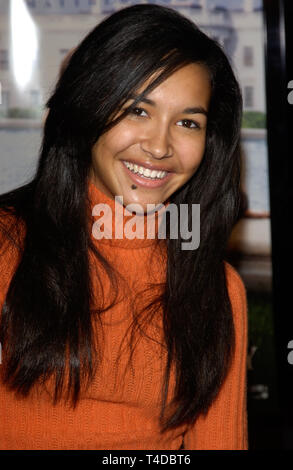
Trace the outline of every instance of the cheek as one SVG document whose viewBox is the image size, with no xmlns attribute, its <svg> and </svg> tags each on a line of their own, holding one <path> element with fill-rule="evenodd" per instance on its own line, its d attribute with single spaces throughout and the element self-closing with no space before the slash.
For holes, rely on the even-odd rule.
<svg viewBox="0 0 293 470">
<path fill-rule="evenodd" d="M 114 127 L 107 135 L 106 141 L 103 142 L 103 147 L 106 151 L 114 156 L 125 150 L 131 146 L 136 143 L 138 138 L 137 131 L 130 126 L 126 124 L 122 122 Z"/>
<path fill-rule="evenodd" d="M 129 146 L 133 140 L 133 133 L 127 128 L 121 124 L 120 126 L 118 125 L 100 137 L 101 138 L 97 141 L 92 150 L 92 158 L 97 162 L 102 161 L 106 155 L 109 158 L 113 157 L 121 151 Z"/>
<path fill-rule="evenodd" d="M 205 139 L 202 140 L 183 145 L 181 146 L 180 155 L 181 164 L 184 172 L 189 173 L 194 173 L 197 169 L 201 162 L 202 161 L 205 149 Z"/>
<path fill-rule="evenodd" d="M 102 161 L 105 161 L 109 160 L 105 157 L 111 155 L 111 153 L 116 149 L 113 149 L 113 140 L 108 137 L 109 136 L 105 137 L 102 136 L 98 142 L 94 147 L 92 152 L 92 156 L 95 162 L 98 163 Z"/>
</svg>

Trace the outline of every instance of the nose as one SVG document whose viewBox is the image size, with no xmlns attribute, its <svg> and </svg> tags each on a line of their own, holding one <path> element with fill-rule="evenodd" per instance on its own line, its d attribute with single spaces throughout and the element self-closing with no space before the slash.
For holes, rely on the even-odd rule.
<svg viewBox="0 0 293 470">
<path fill-rule="evenodd" d="M 148 154 L 152 157 L 158 159 L 169 157 L 173 156 L 173 148 L 171 143 L 169 131 L 168 126 L 164 125 L 159 126 L 157 125 L 149 129 L 146 135 L 144 135 L 141 141 L 141 147 L 144 152 Z"/>
</svg>

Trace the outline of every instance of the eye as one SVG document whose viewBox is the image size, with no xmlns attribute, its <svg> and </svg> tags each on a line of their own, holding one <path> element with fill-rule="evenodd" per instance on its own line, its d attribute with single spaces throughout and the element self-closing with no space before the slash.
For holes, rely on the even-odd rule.
<svg viewBox="0 0 293 470">
<path fill-rule="evenodd" d="M 201 128 L 199 124 L 195 121 L 187 119 L 182 119 L 184 120 L 178 121 L 179 126 L 185 127 L 189 129 L 199 129 Z"/>
<path fill-rule="evenodd" d="M 132 114 L 136 116 L 143 117 L 147 116 L 147 112 L 142 108 L 136 107 L 130 110 L 130 114 Z"/>
</svg>

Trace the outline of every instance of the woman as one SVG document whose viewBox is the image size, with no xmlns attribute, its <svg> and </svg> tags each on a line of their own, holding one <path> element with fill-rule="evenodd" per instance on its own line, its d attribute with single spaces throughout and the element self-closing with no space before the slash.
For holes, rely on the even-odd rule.
<svg viewBox="0 0 293 470">
<path fill-rule="evenodd" d="M 227 59 L 220 47 L 188 20 L 173 10 L 153 5 L 138 5 L 115 13 L 95 28 L 75 50 L 50 99 L 37 172 L 32 182 L 0 197 L 2 239 L 1 262 L 1 331 L 2 355 L 0 397 L 0 449 L 247 449 L 245 389 L 246 359 L 246 303 L 244 286 L 237 273 L 224 260 L 227 239 L 239 214 L 239 139 L 241 120 L 241 97 L 238 85 Z M 178 218 L 188 206 L 188 228 L 193 227 L 193 206 L 200 204 L 200 242 L 198 247 L 183 248 L 184 234 L 172 235 L 174 220 L 166 220 L 166 237 L 159 235 L 157 222 L 154 238 L 149 237 L 144 225 L 139 237 L 132 238 L 129 228 L 133 210 L 140 208 L 136 219 L 145 222 L 151 212 L 147 204 L 159 205 L 156 218 L 170 206 L 178 208 Z M 119 205 L 128 209 L 118 217 L 117 200 Z M 119 233 L 112 237 L 112 228 L 117 228 Z M 113 209 L 116 217 L 115 222 L 109 215 Z"/>
</svg>

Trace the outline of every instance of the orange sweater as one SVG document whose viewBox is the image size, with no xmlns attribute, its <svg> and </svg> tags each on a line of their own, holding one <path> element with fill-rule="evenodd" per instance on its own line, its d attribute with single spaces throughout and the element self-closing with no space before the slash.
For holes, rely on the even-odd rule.
<svg viewBox="0 0 293 470">
<path fill-rule="evenodd" d="M 18 398 L 0 382 L 0 449 L 19 450 L 53 450 L 94 449 L 111 450 L 115 449 L 170 450 L 179 449 L 184 438 L 185 449 L 247 449 L 246 382 L 247 315 L 245 288 L 239 276 L 231 266 L 226 264 L 227 282 L 229 294 L 232 304 L 236 337 L 236 352 L 228 375 L 206 417 L 200 417 L 192 428 L 187 429 L 183 426 L 178 429 L 161 434 L 158 421 L 163 373 L 166 354 L 158 344 L 143 336 L 138 343 L 133 356 L 133 367 L 125 368 L 128 357 L 123 349 L 127 343 L 120 344 L 132 319 L 130 301 L 132 293 L 144 288 L 148 282 L 158 282 L 164 280 L 164 265 L 159 255 L 153 253 L 154 241 L 147 239 L 110 239 L 95 240 L 104 255 L 113 262 L 130 287 L 128 295 L 119 294 L 119 301 L 114 307 L 103 314 L 103 359 L 93 382 L 83 393 L 75 410 L 63 401 L 54 406 L 51 401 L 53 384 L 49 381 L 42 387 L 36 386 L 28 398 Z M 1 268 L 0 291 L 0 307 L 2 307 L 15 264 L 16 256 L 8 253 L 4 258 L 0 257 Z M 115 203 L 90 184 L 91 205 L 106 201 L 113 209 Z M 104 288 L 107 296 L 111 296 L 109 281 L 105 278 Z M 154 337 L 159 331 L 148 324 L 148 332 Z M 100 325 L 94 323 L 97 338 L 101 341 Z M 169 399 L 174 389 L 174 373 L 172 375 Z M 5 349 L 2 353 L 2 366 L 5 361 Z M 121 359 L 116 369 L 117 356 Z"/>
</svg>

